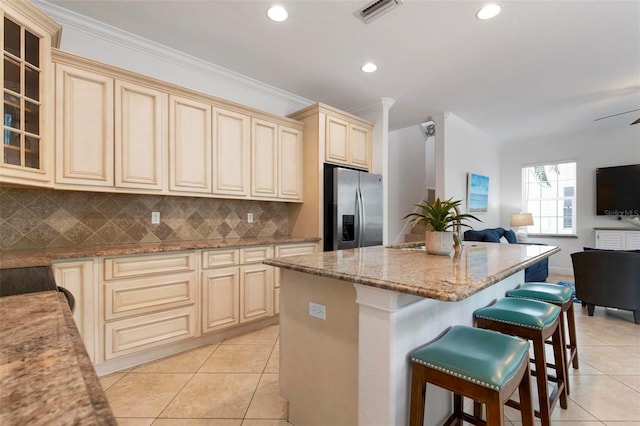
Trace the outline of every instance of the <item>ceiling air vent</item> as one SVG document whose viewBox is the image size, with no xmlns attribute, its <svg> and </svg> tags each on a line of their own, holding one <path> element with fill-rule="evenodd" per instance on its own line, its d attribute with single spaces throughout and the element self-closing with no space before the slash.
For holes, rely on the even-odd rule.
<svg viewBox="0 0 640 426">
<path fill-rule="evenodd" d="M 368 23 L 374 20 L 398 6 L 402 4 L 402 0 L 377 0 L 370 3 L 358 12 L 357 11 L 357 15 L 363 22 Z"/>
</svg>

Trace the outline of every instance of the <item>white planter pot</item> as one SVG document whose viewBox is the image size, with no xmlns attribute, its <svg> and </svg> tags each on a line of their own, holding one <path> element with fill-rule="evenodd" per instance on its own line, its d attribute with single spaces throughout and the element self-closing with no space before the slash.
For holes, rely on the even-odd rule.
<svg viewBox="0 0 640 426">
<path fill-rule="evenodd" d="M 450 255 L 453 249 L 454 241 L 453 236 L 453 232 L 445 231 L 446 232 L 436 231 L 425 231 L 425 248 L 428 254 L 441 255 Z"/>
</svg>

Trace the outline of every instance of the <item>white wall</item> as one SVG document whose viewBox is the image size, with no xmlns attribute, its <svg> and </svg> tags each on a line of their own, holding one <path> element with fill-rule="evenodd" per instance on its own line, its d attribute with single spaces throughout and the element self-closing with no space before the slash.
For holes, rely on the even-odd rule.
<svg viewBox="0 0 640 426">
<path fill-rule="evenodd" d="M 441 198 L 451 198 L 463 200 L 461 212 L 467 212 L 467 174 L 471 172 L 489 177 L 489 204 L 487 213 L 474 213 L 482 222 L 471 221 L 467 222 L 475 229 L 481 229 L 509 225 L 501 221 L 500 210 L 501 177 L 500 168 L 500 154 L 499 147 L 491 137 L 472 127 L 453 114 L 447 112 L 444 117 L 444 125 L 443 140 L 439 140 L 438 135 L 440 129 L 436 128 L 437 141 L 435 149 L 443 152 L 436 155 L 444 160 L 438 166 L 442 165 L 442 173 L 437 173 L 437 179 L 444 179 L 437 183 L 438 191 L 437 196 Z"/>
<path fill-rule="evenodd" d="M 405 128 L 389 132 L 388 160 L 389 170 L 387 178 L 389 191 L 388 204 L 390 206 L 388 219 L 389 243 L 397 243 L 404 242 L 404 235 L 411 232 L 410 226 L 405 226 L 406 222 L 403 218 L 406 214 L 413 212 L 417 203 L 426 198 L 427 179 L 426 154 L 426 137 L 419 124 Z"/>
<path fill-rule="evenodd" d="M 570 254 L 579 251 L 585 246 L 593 247 L 595 243 L 594 227 L 607 227 L 624 226 L 624 224 L 606 217 L 595 215 L 595 168 L 640 163 L 640 125 L 630 126 L 626 124 L 618 127 L 598 129 L 588 132 L 564 135 L 558 135 L 521 142 L 516 145 L 505 144 L 501 156 L 501 215 L 503 223 L 507 223 L 510 214 L 521 210 L 521 166 L 536 163 L 554 162 L 561 160 L 577 160 L 577 190 L 576 194 L 577 222 L 577 238 L 529 238 L 529 241 L 555 245 L 561 247 L 561 252 L 551 257 L 549 261 L 550 272 L 573 274 Z"/>
</svg>

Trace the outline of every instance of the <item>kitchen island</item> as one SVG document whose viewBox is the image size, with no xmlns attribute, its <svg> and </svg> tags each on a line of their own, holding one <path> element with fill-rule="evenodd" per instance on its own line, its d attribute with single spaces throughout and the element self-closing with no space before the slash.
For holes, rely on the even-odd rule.
<svg viewBox="0 0 640 426">
<path fill-rule="evenodd" d="M 414 349 L 437 337 L 448 327 L 455 324 L 472 325 L 473 311 L 490 303 L 523 282 L 525 268 L 559 251 L 555 246 L 484 243 L 465 243 L 461 252 L 451 256 L 433 256 L 411 245 L 392 248 L 379 246 L 268 260 L 267 264 L 282 268 L 280 327 L 280 369 L 282 394 L 289 402 L 289 420 L 294 426 L 327 425 L 391 426 L 408 424 L 410 362 L 407 355 Z M 429 386 L 427 392 L 427 425 L 437 425 L 448 416 L 450 407 L 448 392 Z"/>
</svg>

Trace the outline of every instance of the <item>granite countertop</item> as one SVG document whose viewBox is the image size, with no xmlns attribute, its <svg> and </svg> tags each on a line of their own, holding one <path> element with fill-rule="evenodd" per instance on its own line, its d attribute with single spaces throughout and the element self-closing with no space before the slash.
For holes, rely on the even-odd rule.
<svg viewBox="0 0 640 426">
<path fill-rule="evenodd" d="M 427 255 L 425 251 L 415 248 L 419 244 L 413 243 L 390 247 L 378 246 L 297 256 L 288 258 L 269 259 L 263 262 L 269 265 L 311 274 L 433 299 L 447 301 L 460 301 L 525 268 L 561 250 L 557 247 L 545 245 L 530 245 L 465 242 L 460 253 L 454 256 Z"/>
<path fill-rule="evenodd" d="M 318 238 L 287 236 L 267 237 L 232 239 L 220 239 L 198 240 L 157 243 L 109 245 L 77 247 L 66 247 L 42 249 L 29 249 L 0 252 L 0 269 L 35 266 L 49 266 L 56 260 L 88 258 L 100 256 L 115 256 L 124 255 L 167 252 L 200 249 L 226 248 L 259 245 L 307 242 L 318 242 Z"/>
<path fill-rule="evenodd" d="M 0 425 L 113 425 L 117 424 L 74 322 L 66 300 L 62 294 L 56 291 L 46 291 L 0 298 L 0 311 L 2 318 L 0 322 Z"/>
</svg>

